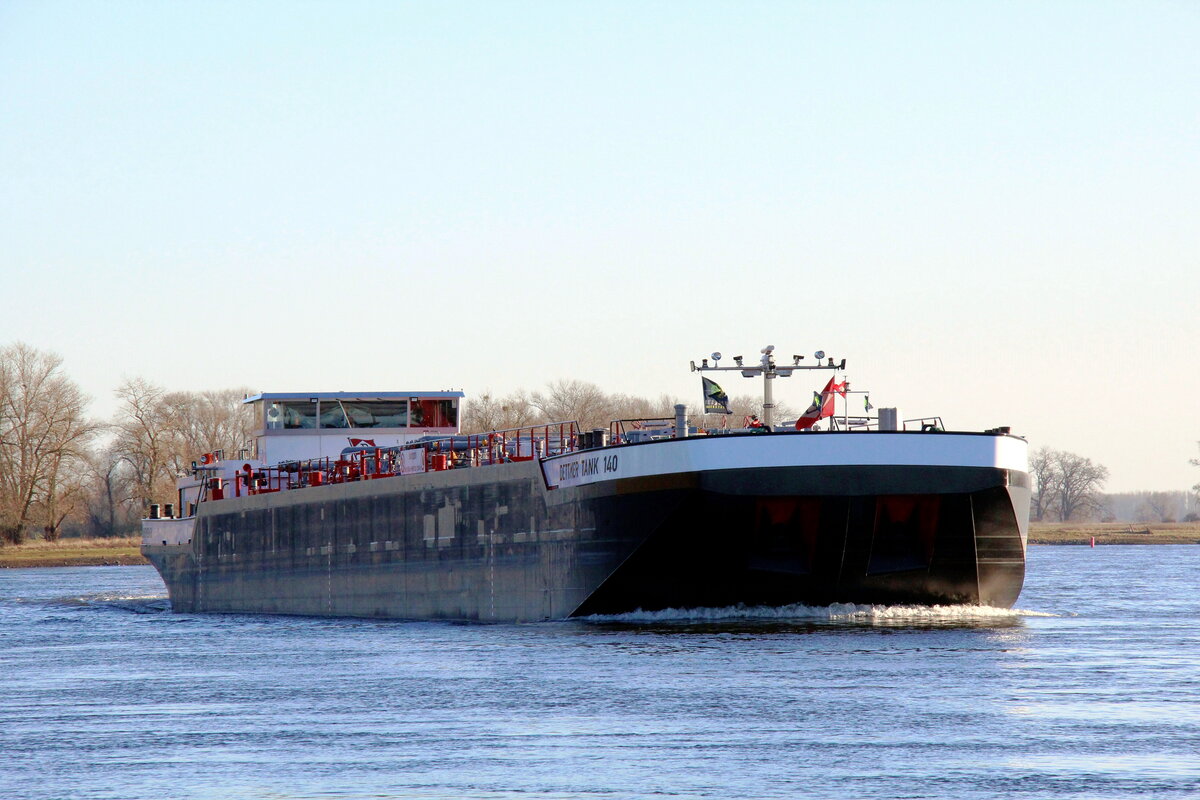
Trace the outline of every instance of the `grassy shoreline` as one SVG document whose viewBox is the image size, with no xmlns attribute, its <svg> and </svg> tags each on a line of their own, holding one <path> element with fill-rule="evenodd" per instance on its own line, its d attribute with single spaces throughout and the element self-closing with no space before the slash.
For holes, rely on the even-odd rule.
<svg viewBox="0 0 1200 800">
<path fill-rule="evenodd" d="M 140 554 L 141 536 L 131 536 L 102 539 L 65 539 L 54 542 L 34 541 L 16 545 L 5 545 L 0 548 L 0 568 L 84 566 L 145 565 L 150 563 Z"/>
<path fill-rule="evenodd" d="M 84 566 L 145 565 L 149 563 L 140 553 L 140 536 L 108 539 L 67 539 L 51 543 L 36 541 L 0 547 L 0 568 Z M 1152 545 L 1157 544 L 1200 544 L 1200 523 L 1035 523 L 1030 524 L 1029 543 L 1033 545 L 1090 545 L 1094 537 L 1095 545 L 1126 544 Z"/>
<path fill-rule="evenodd" d="M 1095 545 L 1124 544 L 1200 544 L 1200 523 L 1098 523 L 1094 522 L 1064 523 L 1033 522 L 1030 526 L 1029 539 L 1030 544 L 1045 545 L 1090 545 L 1094 536 Z"/>
</svg>

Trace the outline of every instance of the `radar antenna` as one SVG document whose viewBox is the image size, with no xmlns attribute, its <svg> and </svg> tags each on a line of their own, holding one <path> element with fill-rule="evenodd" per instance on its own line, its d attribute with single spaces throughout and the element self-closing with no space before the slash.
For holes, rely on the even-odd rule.
<svg viewBox="0 0 1200 800">
<path fill-rule="evenodd" d="M 746 366 L 742 355 L 732 356 L 736 366 L 720 367 L 719 362 L 722 356 L 719 351 L 712 352 L 708 358 L 702 358 L 700 367 L 694 361 L 690 362 L 691 370 L 701 372 L 738 370 L 743 377 L 753 378 L 761 375 L 763 379 L 763 423 L 769 429 L 774 426 L 774 413 L 775 405 L 773 400 L 772 381 L 778 377 L 791 377 L 793 371 L 822 369 L 845 370 L 845 358 L 837 364 L 831 356 L 826 364 L 821 361 L 827 357 L 823 350 L 819 350 L 814 353 L 816 364 L 800 366 L 804 355 L 792 355 L 792 365 L 777 366 L 774 357 L 775 345 L 767 345 L 760 350 L 761 356 L 759 366 Z M 709 366 L 709 357 L 713 364 Z"/>
</svg>

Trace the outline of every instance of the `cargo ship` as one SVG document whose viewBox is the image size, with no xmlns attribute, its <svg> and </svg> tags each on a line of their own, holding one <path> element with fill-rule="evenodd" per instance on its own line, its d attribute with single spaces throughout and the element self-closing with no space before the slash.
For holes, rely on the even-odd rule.
<svg viewBox="0 0 1200 800">
<path fill-rule="evenodd" d="M 583 430 L 571 420 L 484 433 L 461 434 L 457 418 L 462 392 L 264 393 L 247 399 L 257 427 L 251 447 L 234 459 L 208 453 L 181 479 L 173 502 L 153 506 L 143 525 L 142 551 L 162 575 L 175 612 L 282 614 L 522 622 L 671 608 L 856 604 L 975 604 L 1011 608 L 1023 585 L 1030 496 L 1026 441 L 1003 428 L 971 432 L 945 430 L 939 418 L 901 421 L 893 409 L 880 409 L 878 417 L 827 416 L 824 428 L 773 425 L 770 382 L 797 369 L 844 368 L 844 364 L 780 367 L 766 348 L 760 366 L 692 366 L 693 370 L 733 369 L 764 378 L 764 425 L 704 430 L 689 426 L 684 406 L 676 406 L 674 419 L 613 422 L 608 429 Z"/>
</svg>

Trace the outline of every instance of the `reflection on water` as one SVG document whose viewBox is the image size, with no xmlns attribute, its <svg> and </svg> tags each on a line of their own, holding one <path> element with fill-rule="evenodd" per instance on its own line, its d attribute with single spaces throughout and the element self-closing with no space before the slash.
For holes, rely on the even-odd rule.
<svg viewBox="0 0 1200 800">
<path fill-rule="evenodd" d="M 1200 547 L 1034 548 L 1020 610 L 969 607 L 857 606 L 708 609 L 641 613 L 527 626 L 171 614 L 158 577 L 148 568 L 0 570 L 0 749 L 0 799 L 63 798 L 522 798 L 999 798 L 1179 798 L 1200 796 L 1200 605 L 1194 583 Z"/>
</svg>

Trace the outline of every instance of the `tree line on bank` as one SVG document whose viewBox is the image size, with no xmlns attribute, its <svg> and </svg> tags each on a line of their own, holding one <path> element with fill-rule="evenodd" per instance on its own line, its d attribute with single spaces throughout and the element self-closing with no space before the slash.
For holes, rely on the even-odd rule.
<svg viewBox="0 0 1200 800">
<path fill-rule="evenodd" d="M 149 503 L 172 498 L 176 479 L 199 454 L 219 449 L 235 452 L 249 440 L 251 421 L 241 403 L 246 391 L 239 389 L 203 392 L 171 392 L 142 379 L 127 379 L 115 390 L 120 406 L 111 420 L 96 420 L 87 415 L 88 399 L 63 370 L 61 357 L 19 343 L 0 348 L 0 543 L 18 544 L 33 534 L 52 542 L 65 531 L 90 536 L 125 535 L 136 531 Z"/>
<path fill-rule="evenodd" d="M 239 388 L 200 392 L 171 391 L 140 378 L 126 379 L 114 392 L 120 404 L 110 420 L 98 420 L 87 416 L 88 399 L 63 370 L 61 357 L 18 343 L 0 348 L 0 543 L 20 543 L 32 535 L 54 541 L 61 535 L 113 536 L 134 533 L 151 502 L 170 502 L 176 481 L 201 454 L 221 450 L 232 456 L 248 446 L 254 422 L 242 401 L 252 390 Z M 459 416 L 463 432 L 472 433 L 567 420 L 576 420 L 583 429 L 606 428 L 612 419 L 671 418 L 680 399 L 664 395 L 654 399 L 605 392 L 593 383 L 558 379 L 539 391 L 518 390 L 502 396 L 489 390 L 465 400 Z M 1031 453 L 1032 517 L 1036 520 L 1097 519 L 1113 513 L 1100 489 L 1108 476 L 1107 469 L 1080 455 L 1043 447 Z M 762 413 L 761 398 L 744 395 L 730 398 L 731 415 L 692 415 L 691 425 L 741 427 L 745 416 Z M 1144 508 L 1158 509 L 1163 518 L 1173 515 L 1176 506 L 1157 496 L 1145 498 Z M 777 418 L 793 419 L 799 412 L 778 403 Z"/>
<path fill-rule="evenodd" d="M 1115 522 L 1167 523 L 1200 521 L 1200 488 L 1192 491 L 1148 491 L 1104 494 L 1100 521 Z"/>
<path fill-rule="evenodd" d="M 1029 465 L 1032 494 L 1031 501 L 1031 519 L 1035 521 L 1079 521 L 1167 523 L 1200 521 L 1200 484 L 1193 486 L 1191 491 L 1148 491 L 1103 494 L 1100 490 L 1109 475 L 1107 468 L 1077 454 L 1044 447 L 1031 452 Z M 1200 467 L 1200 460 L 1194 459 L 1190 462 Z"/>
</svg>

